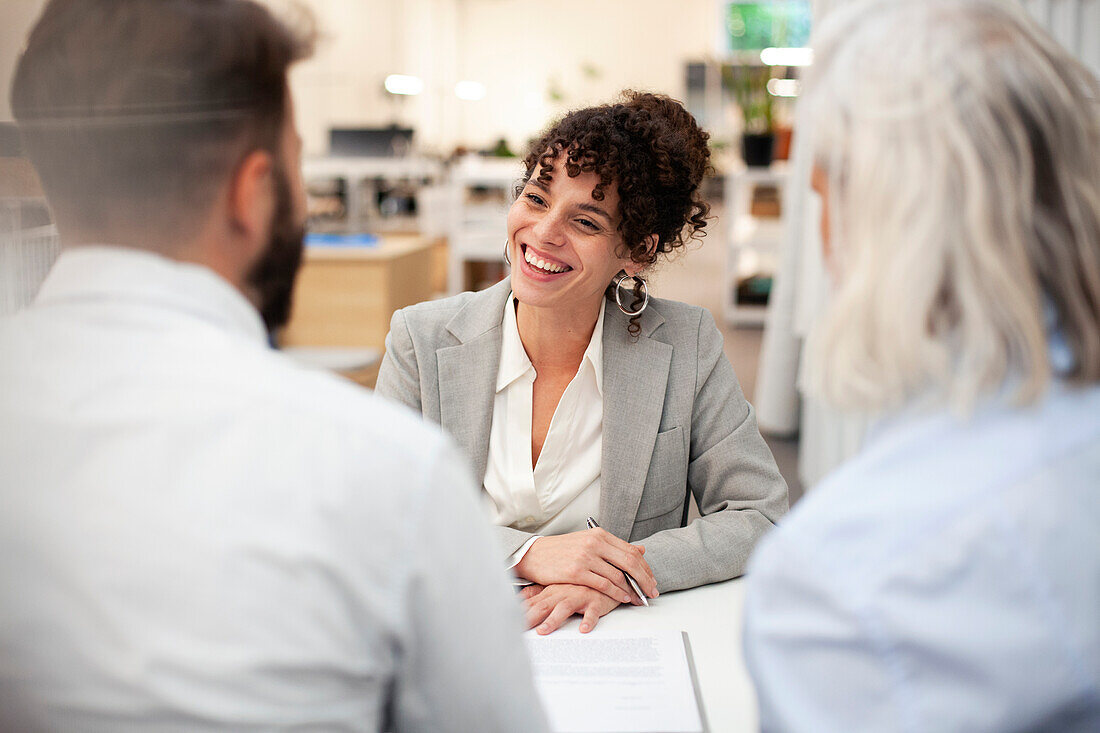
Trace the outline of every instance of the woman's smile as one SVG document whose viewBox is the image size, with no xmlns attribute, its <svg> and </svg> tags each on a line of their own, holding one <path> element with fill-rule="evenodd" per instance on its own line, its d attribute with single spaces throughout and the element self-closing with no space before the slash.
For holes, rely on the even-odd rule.
<svg viewBox="0 0 1100 733">
<path fill-rule="evenodd" d="M 521 248 L 523 252 L 523 259 L 537 274 L 556 275 L 564 274 L 573 271 L 572 267 L 549 255 L 538 251 L 529 245 L 521 244 Z"/>
<path fill-rule="evenodd" d="M 545 180 L 540 180 L 541 169 L 532 173 L 519 197 L 511 207 L 508 218 L 509 238 L 513 264 L 512 288 L 519 302 L 528 306 L 574 311 L 581 321 L 594 320 L 599 310 L 603 293 L 617 272 L 625 268 L 635 269 L 630 260 L 619 256 L 622 240 L 617 230 L 618 196 L 615 185 L 609 186 L 599 201 L 591 194 L 601 179 L 592 172 L 569 178 L 563 171 L 556 171 Z"/>
</svg>

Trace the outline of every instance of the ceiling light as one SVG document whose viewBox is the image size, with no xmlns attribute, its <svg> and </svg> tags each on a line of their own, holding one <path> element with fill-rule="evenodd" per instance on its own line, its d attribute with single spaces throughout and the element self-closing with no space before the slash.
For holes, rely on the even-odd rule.
<svg viewBox="0 0 1100 733">
<path fill-rule="evenodd" d="M 800 90 L 800 84 L 798 79 L 783 79 L 773 78 L 768 81 L 766 86 L 767 90 L 771 95 L 779 97 L 797 97 Z"/>
<path fill-rule="evenodd" d="M 416 95 L 422 93 L 424 85 L 423 82 L 419 77 L 407 75 L 393 74 L 386 77 L 384 84 L 386 91 L 392 94 L 403 95 Z"/>
<path fill-rule="evenodd" d="M 772 66 L 808 66 L 812 64 L 813 52 L 811 48 L 778 48 L 770 47 L 762 50 L 760 54 L 761 63 Z"/>
</svg>

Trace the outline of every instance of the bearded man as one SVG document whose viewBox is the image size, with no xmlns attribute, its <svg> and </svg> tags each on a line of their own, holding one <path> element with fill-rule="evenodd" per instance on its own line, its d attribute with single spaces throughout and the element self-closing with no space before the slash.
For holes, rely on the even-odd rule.
<svg viewBox="0 0 1100 733">
<path fill-rule="evenodd" d="M 269 332 L 285 322 L 302 249 L 305 208 L 287 69 L 310 51 L 310 39 L 248 0 L 51 0 L 31 33 L 13 81 L 12 105 L 29 157 L 39 172 L 64 248 L 33 305 L 0 325 L 0 730 L 349 730 L 544 730 L 522 645 L 518 607 L 512 600 L 467 466 L 443 436 L 404 411 L 334 376 L 299 368 L 269 347 Z"/>
</svg>

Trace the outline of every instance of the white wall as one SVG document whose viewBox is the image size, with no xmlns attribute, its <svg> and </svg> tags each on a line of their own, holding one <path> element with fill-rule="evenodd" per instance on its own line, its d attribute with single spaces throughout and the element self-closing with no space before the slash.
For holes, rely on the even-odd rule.
<svg viewBox="0 0 1100 733">
<path fill-rule="evenodd" d="M 45 0 L 0 0 L 0 122 L 12 120 L 10 105 L 11 80 L 18 56 L 23 47 L 26 36 L 45 4 Z"/>
<path fill-rule="evenodd" d="M 662 91 L 682 98 L 685 92 L 684 63 L 715 55 L 717 0 L 562 0 L 539 4 L 524 0 L 262 0 L 284 14 L 296 2 L 312 11 L 322 33 L 316 56 L 295 68 L 291 77 L 300 128 L 309 154 L 326 152 L 328 127 L 400 124 L 416 126 L 420 148 L 447 154 L 458 144 L 483 148 L 503 136 L 517 152 L 555 117 L 574 107 L 610 100 L 624 87 Z M 10 76 L 24 36 L 46 0 L 0 0 L 0 119 L 10 119 L 8 100 Z M 383 80 L 391 73 L 415 74 L 425 80 L 426 92 L 418 97 L 394 97 L 383 90 Z M 463 79 L 477 80 L 487 86 L 487 96 L 481 101 L 461 101 L 453 94 L 454 83 Z M 552 89 L 564 94 L 561 100 L 551 98 Z"/>
<path fill-rule="evenodd" d="M 313 11 L 323 33 L 317 56 L 294 70 L 291 82 L 298 105 L 298 119 L 309 154 L 326 152 L 328 127 L 343 125 L 373 126 L 394 123 L 416 126 L 421 148 L 448 154 L 457 144 L 484 147 L 503 135 L 517 152 L 553 118 L 573 107 L 609 100 L 627 86 L 662 91 L 683 98 L 685 62 L 715 56 L 720 3 L 715 0 L 558 0 L 548 4 L 525 0 L 263 0 L 280 11 L 296 1 Z M 1100 73 L 1100 0 L 1024 0 L 1032 12 Z M 0 0 L 0 120 L 10 120 L 10 79 L 24 36 L 46 0 Z M 426 92 L 418 97 L 396 98 L 383 91 L 383 79 L 390 73 L 416 74 L 425 80 Z M 461 101 L 453 95 L 453 84 L 463 78 L 485 83 L 488 96 L 481 101 Z M 562 101 L 549 98 L 552 87 L 565 93 Z M 581 69 L 585 64 L 597 72 L 593 77 Z"/>
<path fill-rule="evenodd" d="M 314 14 L 321 34 L 315 57 L 293 69 L 291 79 L 299 123 L 308 151 L 324 152 L 329 127 L 342 125 L 375 126 L 401 121 L 411 110 L 404 109 L 383 91 L 383 80 L 388 73 L 416 73 L 403 62 L 406 19 L 402 3 L 391 0 L 309 0 L 306 4 Z M 279 0 L 265 0 L 278 10 L 285 4 Z"/>
<path fill-rule="evenodd" d="M 417 127 L 420 148 L 448 154 L 456 145 L 485 146 L 504 136 L 517 152 L 554 117 L 573 107 L 609 100 L 626 87 L 663 91 L 682 98 L 685 91 L 684 63 L 714 55 L 718 14 L 716 0 L 561 0 L 540 4 L 518 0 L 308 0 L 324 36 L 317 57 L 301 65 L 292 78 L 299 123 L 309 153 L 325 152 L 328 127 L 342 124 L 377 125 L 400 121 Z M 386 74 L 411 73 L 423 78 L 427 91 L 418 97 L 396 99 L 381 89 Z M 464 79 L 479 81 L 488 87 L 484 100 L 463 102 L 453 95 L 454 82 Z M 561 101 L 550 98 L 554 88 L 565 94 Z M 266 0 L 276 8 L 286 0 Z"/>
<path fill-rule="evenodd" d="M 555 117 L 571 108 L 608 101 L 626 87 L 665 92 L 682 99 L 686 91 L 685 62 L 714 55 L 718 15 L 714 0 L 558 0 L 552 3 L 535 3 L 524 0 L 473 0 L 460 3 L 459 69 L 463 77 L 485 82 L 489 92 L 483 101 L 463 104 L 458 120 L 458 132 L 476 145 L 504 135 L 517 149 Z M 548 96 L 553 86 L 566 95 L 559 103 Z"/>
</svg>

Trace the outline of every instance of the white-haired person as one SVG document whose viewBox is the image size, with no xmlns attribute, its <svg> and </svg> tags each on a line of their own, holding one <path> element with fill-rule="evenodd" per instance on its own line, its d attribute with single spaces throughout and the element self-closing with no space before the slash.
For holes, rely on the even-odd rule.
<svg viewBox="0 0 1100 733">
<path fill-rule="evenodd" d="M 1100 731 L 1100 83 L 1012 5 L 991 0 L 927 0 L 918 3 L 860 2 L 833 12 L 819 27 L 802 103 L 816 124 L 814 186 L 823 200 L 822 228 L 835 291 L 809 355 L 814 389 L 842 407 L 878 416 L 861 454 L 823 481 L 761 545 L 749 564 L 744 641 L 747 665 L 757 686 L 763 730 L 882 731 Z"/>
</svg>

